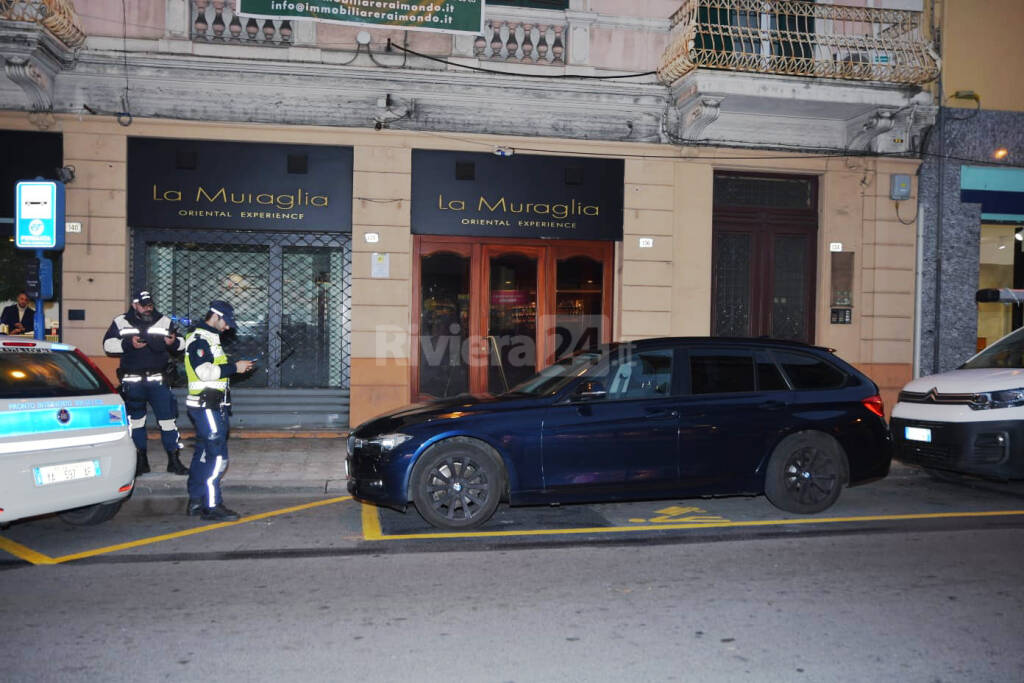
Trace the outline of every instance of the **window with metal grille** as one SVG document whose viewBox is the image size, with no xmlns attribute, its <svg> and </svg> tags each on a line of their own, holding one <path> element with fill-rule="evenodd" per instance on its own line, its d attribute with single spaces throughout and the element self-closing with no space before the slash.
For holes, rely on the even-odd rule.
<svg viewBox="0 0 1024 683">
<path fill-rule="evenodd" d="M 769 177 L 765 176 L 749 176 L 737 174 L 716 174 L 714 180 L 714 203 L 716 207 L 734 206 L 739 207 L 762 207 L 784 209 L 814 209 L 814 181 L 804 178 L 788 178 L 784 176 Z"/>
<path fill-rule="evenodd" d="M 238 330 L 225 339 L 224 347 L 230 358 L 257 360 L 257 370 L 249 376 L 232 381 L 236 386 L 278 388 L 349 388 L 351 237 L 342 233 L 293 234 L 250 231 L 199 231 L 144 229 L 133 231 L 132 287 L 150 287 L 160 312 L 189 319 L 193 325 L 201 321 L 211 300 L 222 299 L 233 304 Z M 178 386 L 184 382 L 183 360 L 178 359 Z"/>
</svg>

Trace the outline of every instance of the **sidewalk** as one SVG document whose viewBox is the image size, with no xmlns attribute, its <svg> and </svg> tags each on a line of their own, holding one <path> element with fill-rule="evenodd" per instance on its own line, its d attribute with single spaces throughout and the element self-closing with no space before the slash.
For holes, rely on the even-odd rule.
<svg viewBox="0 0 1024 683">
<path fill-rule="evenodd" d="M 287 432 L 234 430 L 228 442 L 229 467 L 221 484 L 226 491 L 257 493 L 299 493 L 344 495 L 347 491 L 345 478 L 346 434 L 338 432 Z M 136 479 L 135 495 L 185 495 L 187 477 L 166 473 L 166 457 L 156 432 L 151 432 L 148 447 L 149 461 L 153 471 Z M 181 435 L 184 445 L 180 458 L 187 467 L 194 452 L 194 439 L 191 431 L 182 431 Z"/>
</svg>

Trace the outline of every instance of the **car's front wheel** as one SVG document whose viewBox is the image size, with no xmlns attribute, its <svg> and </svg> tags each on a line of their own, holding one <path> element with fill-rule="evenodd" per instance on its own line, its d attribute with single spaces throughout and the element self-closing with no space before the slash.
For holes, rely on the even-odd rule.
<svg viewBox="0 0 1024 683">
<path fill-rule="evenodd" d="M 847 462 L 841 447 L 832 437 L 820 432 L 800 432 L 789 436 L 782 440 L 773 452 L 767 467 L 765 485 L 765 493 L 770 502 L 784 511 L 806 514 L 823 511 L 835 503 L 847 478 Z"/>
<path fill-rule="evenodd" d="M 66 523 L 77 526 L 88 526 L 100 524 L 113 518 L 120 509 L 123 501 L 118 501 L 111 503 L 103 503 L 85 506 L 59 512 L 58 516 Z"/>
<path fill-rule="evenodd" d="M 431 525 L 442 528 L 461 529 L 473 528 L 482 525 L 493 515 L 500 501 L 504 486 L 503 469 L 499 457 L 486 445 L 471 439 L 460 437 L 444 441 L 425 453 L 415 467 L 412 478 L 412 498 L 418 512 Z"/>
</svg>

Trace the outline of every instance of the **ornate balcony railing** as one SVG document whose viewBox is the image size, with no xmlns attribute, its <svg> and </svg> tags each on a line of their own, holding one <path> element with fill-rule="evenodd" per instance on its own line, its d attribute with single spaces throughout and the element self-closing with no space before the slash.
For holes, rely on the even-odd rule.
<svg viewBox="0 0 1024 683">
<path fill-rule="evenodd" d="M 38 23 L 69 48 L 75 48 L 84 43 L 86 36 L 80 22 L 71 0 L 0 0 L 0 20 Z"/>
<path fill-rule="evenodd" d="M 234 2 L 229 0 L 192 0 L 192 40 L 256 45 L 288 46 L 293 44 L 293 29 L 289 20 L 261 20 L 240 17 L 234 13 Z"/>
<path fill-rule="evenodd" d="M 938 59 L 922 32 L 922 12 L 822 4 L 797 0 L 686 0 L 672 18 L 672 39 L 658 72 L 662 82 L 671 83 L 698 67 L 770 74 L 907 84 L 922 84 L 936 78 L 939 72 Z"/>
<path fill-rule="evenodd" d="M 488 20 L 485 35 L 479 36 L 474 41 L 474 56 L 480 59 L 542 64 L 565 65 L 565 46 L 566 26 L 562 24 L 531 23 L 527 21 L 505 20 Z"/>
</svg>

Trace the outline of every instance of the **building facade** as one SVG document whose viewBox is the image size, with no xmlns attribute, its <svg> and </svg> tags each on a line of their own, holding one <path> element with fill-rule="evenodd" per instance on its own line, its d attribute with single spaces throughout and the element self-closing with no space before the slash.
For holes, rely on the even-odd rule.
<svg viewBox="0 0 1024 683">
<path fill-rule="evenodd" d="M 1015 37 L 1024 25 L 1024 4 L 1010 0 L 987 2 L 983 12 L 970 0 L 944 0 L 935 4 L 934 20 L 943 66 L 942 80 L 934 85 L 937 100 L 942 105 L 934 130 L 929 136 L 920 175 L 921 229 L 918 374 L 925 375 L 956 368 L 974 353 L 1022 324 L 1021 305 L 975 302 L 978 288 L 1024 288 L 1024 256 L 1021 227 L 1024 222 L 1024 169 L 1020 155 L 1024 145 L 1024 95 L 1016 84 L 1014 66 L 1024 61 L 1024 48 Z"/>
<path fill-rule="evenodd" d="M 918 224 L 906 220 L 917 200 L 917 152 L 936 109 L 923 86 L 937 75 L 921 10 L 790 2 L 775 10 L 752 0 L 733 0 L 727 13 L 711 0 L 622 2 L 488 3 L 481 37 L 235 17 L 229 3 L 175 0 L 114 5 L 96 0 L 37 4 L 65 8 L 65 23 L 12 15 L 0 22 L 0 44 L 9 77 L 0 83 L 0 130 L 8 141 L 43 133 L 60 137 L 62 167 L 75 170 L 67 187 L 68 219 L 82 228 L 68 235 L 61 265 L 60 335 L 112 369 L 100 342 L 111 317 L 124 310 L 131 287 L 148 284 L 165 311 L 194 319 L 212 297 L 234 300 L 241 327 L 234 352 L 259 359 L 262 371 L 239 387 L 262 412 L 242 424 L 260 425 L 276 413 L 287 426 L 340 428 L 421 398 L 500 390 L 584 343 L 673 335 L 774 335 L 831 347 L 877 380 L 889 400 L 913 372 Z"/>
</svg>

